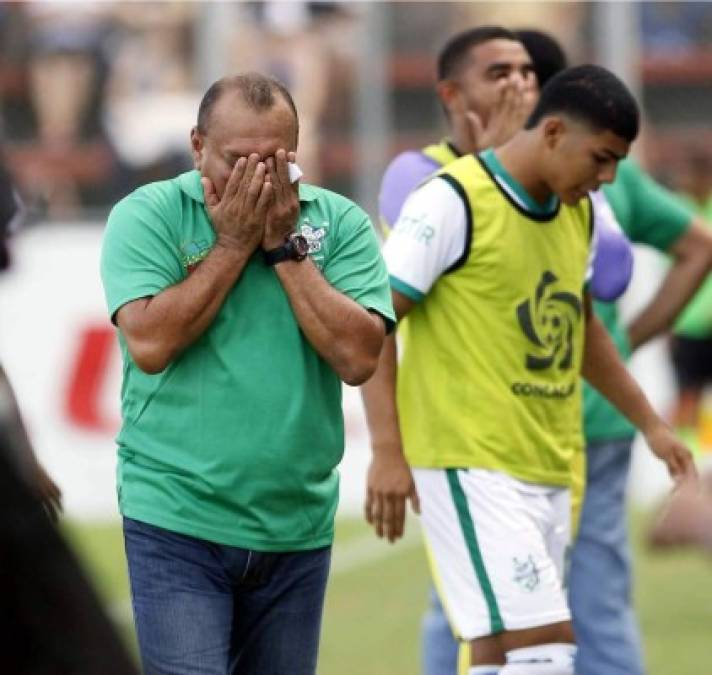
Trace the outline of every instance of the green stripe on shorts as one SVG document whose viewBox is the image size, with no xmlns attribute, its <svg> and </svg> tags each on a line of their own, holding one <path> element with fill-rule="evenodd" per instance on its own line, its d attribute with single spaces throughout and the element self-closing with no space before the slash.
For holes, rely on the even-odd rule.
<svg viewBox="0 0 712 675">
<path fill-rule="evenodd" d="M 459 480 L 456 469 L 445 469 L 450 489 L 472 563 L 489 611 L 491 628 L 491 633 L 495 634 L 503 631 L 504 627 L 497 602 L 487 573 L 477 540 L 474 524 L 467 503 L 467 499 Z"/>
</svg>

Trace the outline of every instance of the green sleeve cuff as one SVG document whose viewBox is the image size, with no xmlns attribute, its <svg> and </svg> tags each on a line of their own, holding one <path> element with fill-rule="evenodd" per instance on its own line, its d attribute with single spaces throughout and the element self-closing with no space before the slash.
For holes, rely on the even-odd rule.
<svg viewBox="0 0 712 675">
<path fill-rule="evenodd" d="M 391 275 L 389 278 L 390 282 L 391 288 L 401 294 L 407 297 L 414 302 L 419 302 L 423 300 L 426 295 L 404 282 Z"/>
</svg>

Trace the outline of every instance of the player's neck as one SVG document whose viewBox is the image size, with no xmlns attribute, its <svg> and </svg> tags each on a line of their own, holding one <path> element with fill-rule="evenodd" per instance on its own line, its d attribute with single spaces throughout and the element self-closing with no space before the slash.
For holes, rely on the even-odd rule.
<svg viewBox="0 0 712 675">
<path fill-rule="evenodd" d="M 495 150 L 497 157 L 504 168 L 524 189 L 532 199 L 541 204 L 545 204 L 553 194 L 541 175 L 541 165 L 536 148 L 536 139 L 525 132 L 519 132 L 509 141 Z"/>
</svg>

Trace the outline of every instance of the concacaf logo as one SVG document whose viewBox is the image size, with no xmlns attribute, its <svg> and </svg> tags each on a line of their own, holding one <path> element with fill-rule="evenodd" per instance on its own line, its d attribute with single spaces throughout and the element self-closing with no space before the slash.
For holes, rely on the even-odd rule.
<svg viewBox="0 0 712 675">
<path fill-rule="evenodd" d="M 530 370 L 542 370 L 555 366 L 562 370 L 572 368 L 574 347 L 573 342 L 575 324 L 580 320 L 582 307 L 579 298 L 570 292 L 562 291 L 555 291 L 553 286 L 559 279 L 550 271 L 545 271 L 535 290 L 534 298 L 526 300 L 517 306 L 516 312 L 520 326 L 530 343 L 536 347 L 536 354 L 526 354 L 526 367 Z"/>
</svg>

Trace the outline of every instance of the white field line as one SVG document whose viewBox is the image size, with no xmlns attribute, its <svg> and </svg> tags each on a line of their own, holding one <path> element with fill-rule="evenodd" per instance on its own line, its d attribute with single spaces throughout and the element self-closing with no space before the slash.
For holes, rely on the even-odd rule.
<svg viewBox="0 0 712 675">
<path fill-rule="evenodd" d="M 369 565 L 387 557 L 412 548 L 421 543 L 421 537 L 419 524 L 415 518 L 410 517 L 404 537 L 395 544 L 390 544 L 386 541 L 378 539 L 373 532 L 366 533 L 334 547 L 332 557 L 330 576 L 338 576 Z M 133 620 L 131 603 L 128 599 L 111 603 L 108 608 L 109 615 L 117 624 L 130 624 Z"/>
</svg>

